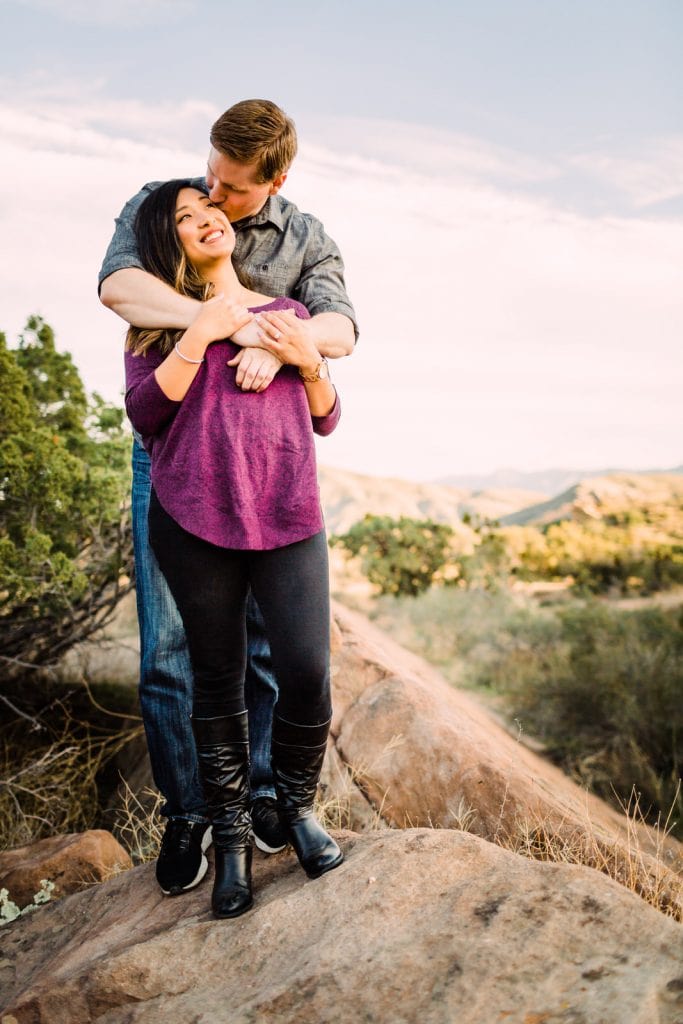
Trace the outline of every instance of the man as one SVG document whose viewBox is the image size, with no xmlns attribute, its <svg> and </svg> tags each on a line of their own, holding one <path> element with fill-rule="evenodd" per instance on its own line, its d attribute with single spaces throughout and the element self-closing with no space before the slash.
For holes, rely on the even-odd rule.
<svg viewBox="0 0 683 1024">
<path fill-rule="evenodd" d="M 293 297 L 308 307 L 312 319 L 303 322 L 321 356 L 335 358 L 352 353 L 357 332 L 354 311 L 345 290 L 342 259 L 335 244 L 325 233 L 321 223 L 279 195 L 298 147 L 294 124 L 274 102 L 248 99 L 232 106 L 213 124 L 206 178 L 194 180 L 227 215 L 237 235 L 233 259 L 244 285 L 267 295 Z M 157 878 L 164 894 L 174 895 L 196 886 L 207 870 L 205 851 L 211 842 L 190 723 L 192 677 L 182 623 L 148 543 L 147 520 L 150 490 L 149 459 L 137 437 L 133 449 L 133 529 L 141 652 L 140 700 L 154 779 L 165 800 L 162 812 L 168 819 L 157 865 Z M 195 317 L 198 303 L 168 287 L 164 282 L 142 270 L 134 234 L 134 221 L 139 204 L 157 183 L 150 183 L 123 207 L 100 273 L 100 300 L 129 323 L 141 327 L 186 328 Z M 277 692 L 261 615 L 252 600 L 247 612 L 248 656 L 245 684 L 251 751 L 252 824 L 256 843 L 264 852 L 277 852 L 285 843 L 277 818 L 270 762 L 270 733 Z M 267 387 L 281 366 L 277 358 L 260 345 L 255 322 L 240 331 L 241 350 L 226 368 L 244 390 L 259 392 Z"/>
</svg>

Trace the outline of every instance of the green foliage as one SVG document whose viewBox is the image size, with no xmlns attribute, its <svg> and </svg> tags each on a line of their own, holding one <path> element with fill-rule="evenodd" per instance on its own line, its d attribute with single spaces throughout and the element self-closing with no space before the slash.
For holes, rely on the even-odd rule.
<svg viewBox="0 0 683 1024">
<path fill-rule="evenodd" d="M 123 426 L 123 413 L 96 396 L 89 402 L 70 355 L 56 351 L 53 332 L 39 317 L 31 317 L 16 349 L 10 350 L 0 333 L 0 579 L 0 620 L 3 636 L 2 656 L 7 665 L 48 663 L 99 625 L 115 603 L 132 565 L 125 504 L 129 486 L 128 443 Z"/>
<path fill-rule="evenodd" d="M 380 594 L 398 594 L 415 596 L 437 582 L 442 582 L 453 535 L 452 527 L 429 520 L 418 521 L 408 517 L 393 518 L 388 516 L 366 515 L 364 519 L 352 527 L 346 534 L 330 538 L 330 544 L 343 547 L 352 555 L 360 557 L 363 571 L 370 582 L 377 586 Z"/>
<path fill-rule="evenodd" d="M 654 607 L 627 612 L 615 610 L 595 601 L 559 612 L 560 634 L 556 644 L 534 648 L 524 674 L 509 674 L 506 692 L 515 714 L 548 743 L 551 755 L 595 790 L 608 798 L 614 790 L 621 798 L 627 798 L 633 785 L 642 796 L 643 803 L 665 813 L 677 797 L 680 829 L 683 806 L 679 788 L 683 765 L 683 614 Z"/>
<path fill-rule="evenodd" d="M 511 570 L 511 561 L 504 536 L 494 523 L 483 522 L 475 524 L 474 529 L 478 542 L 470 554 L 460 556 L 457 562 L 459 582 L 467 588 L 480 588 L 494 590 L 506 584 Z"/>
<path fill-rule="evenodd" d="M 609 516 L 602 522 L 581 524 L 571 521 L 551 524 L 542 531 L 526 528 L 511 527 L 505 531 L 507 545 L 515 554 L 515 574 L 526 580 L 556 580 L 570 577 L 577 592 L 585 594 L 603 594 L 611 592 L 649 594 L 683 583 L 683 543 L 674 535 L 663 534 L 650 524 L 645 513 L 637 509 Z"/>
<path fill-rule="evenodd" d="M 683 839 L 683 803 L 679 788 L 683 765 L 683 611 L 649 607 L 627 612 L 593 599 L 548 607 L 503 590 L 433 589 L 412 600 L 383 598 L 376 605 L 375 616 L 380 626 L 406 646 L 439 665 L 452 682 L 477 689 L 524 732 L 545 742 L 548 754 L 581 782 L 611 802 L 627 801 L 634 785 L 650 822 L 675 807 L 675 833 Z"/>
</svg>

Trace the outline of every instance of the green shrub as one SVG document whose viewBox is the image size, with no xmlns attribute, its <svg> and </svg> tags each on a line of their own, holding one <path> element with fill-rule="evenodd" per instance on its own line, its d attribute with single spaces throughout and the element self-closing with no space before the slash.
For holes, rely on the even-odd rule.
<svg viewBox="0 0 683 1024">
<path fill-rule="evenodd" d="M 578 780 L 614 804 L 628 800 L 633 786 L 641 795 L 640 805 L 652 821 L 675 805 L 676 833 L 683 838 L 683 805 L 678 788 L 683 762 L 683 612 L 651 608 L 624 612 L 595 600 L 548 608 L 507 591 L 433 589 L 411 600 L 383 598 L 376 603 L 374 619 L 402 644 L 436 664 L 451 681 L 488 695 L 524 732 L 545 742 L 547 754 Z"/>
<path fill-rule="evenodd" d="M 360 557 L 363 573 L 378 589 L 378 593 L 414 596 L 426 590 L 442 577 L 453 535 L 452 527 L 429 520 L 419 521 L 406 517 L 394 518 L 387 516 L 367 515 L 344 535 L 330 537 L 330 545 L 344 547 L 351 555 Z"/>
<path fill-rule="evenodd" d="M 671 613 L 655 607 L 633 611 L 618 611 L 596 601 L 559 611 L 560 636 L 549 643 L 518 648 L 498 659 L 495 669 L 496 684 L 504 691 L 512 713 L 526 729 L 546 742 L 550 756 L 577 778 L 608 799 L 626 800 L 634 786 L 641 795 L 642 805 L 655 817 L 677 803 L 679 835 L 683 821 L 680 781 L 683 768 L 683 626 L 681 612 Z"/>
<path fill-rule="evenodd" d="M 132 573 L 132 556 L 127 508 L 129 485 L 129 438 L 123 427 L 123 411 L 108 405 L 98 395 L 89 401 L 70 355 L 56 351 L 53 330 L 39 318 L 31 317 L 16 349 L 9 349 L 0 333 L 0 579 L 0 625 L 5 679 L 24 671 L 26 666 L 50 664 L 71 645 L 89 635 L 114 608 Z"/>
</svg>

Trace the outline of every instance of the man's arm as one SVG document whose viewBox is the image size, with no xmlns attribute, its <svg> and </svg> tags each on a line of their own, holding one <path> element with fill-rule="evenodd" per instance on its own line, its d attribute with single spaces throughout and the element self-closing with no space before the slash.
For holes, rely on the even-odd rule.
<svg viewBox="0 0 683 1024">
<path fill-rule="evenodd" d="M 201 302 L 187 296 L 183 296 L 157 277 L 137 267 L 129 267 L 113 272 L 103 280 L 100 290 L 100 301 L 128 323 L 141 328 L 168 328 L 187 329 L 196 316 Z"/>
<path fill-rule="evenodd" d="M 332 359 L 352 354 L 358 333 L 354 309 L 348 296 L 344 279 L 344 266 L 341 254 L 335 242 L 327 235 L 321 222 L 311 217 L 311 232 L 300 277 L 292 295 L 307 308 L 312 319 L 305 322 L 305 328 L 321 354 Z"/>
<path fill-rule="evenodd" d="M 321 355 L 330 358 L 337 358 L 349 355 L 355 350 L 355 337 L 354 322 L 346 315 L 331 311 L 318 313 L 309 320 L 304 322 L 304 327 Z"/>
</svg>

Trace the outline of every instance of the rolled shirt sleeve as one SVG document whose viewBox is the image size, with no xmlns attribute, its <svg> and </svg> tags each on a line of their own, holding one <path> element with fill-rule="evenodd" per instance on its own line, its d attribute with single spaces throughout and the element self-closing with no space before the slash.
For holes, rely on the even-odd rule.
<svg viewBox="0 0 683 1024">
<path fill-rule="evenodd" d="M 335 242 L 327 235 L 321 222 L 311 216 L 309 220 L 310 232 L 303 259 L 300 276 L 293 290 L 293 297 L 306 306 L 312 316 L 325 312 L 336 312 L 348 317 L 352 321 L 356 339 L 359 333 L 354 309 L 347 294 L 344 278 L 344 263 L 340 252 Z"/>
</svg>

